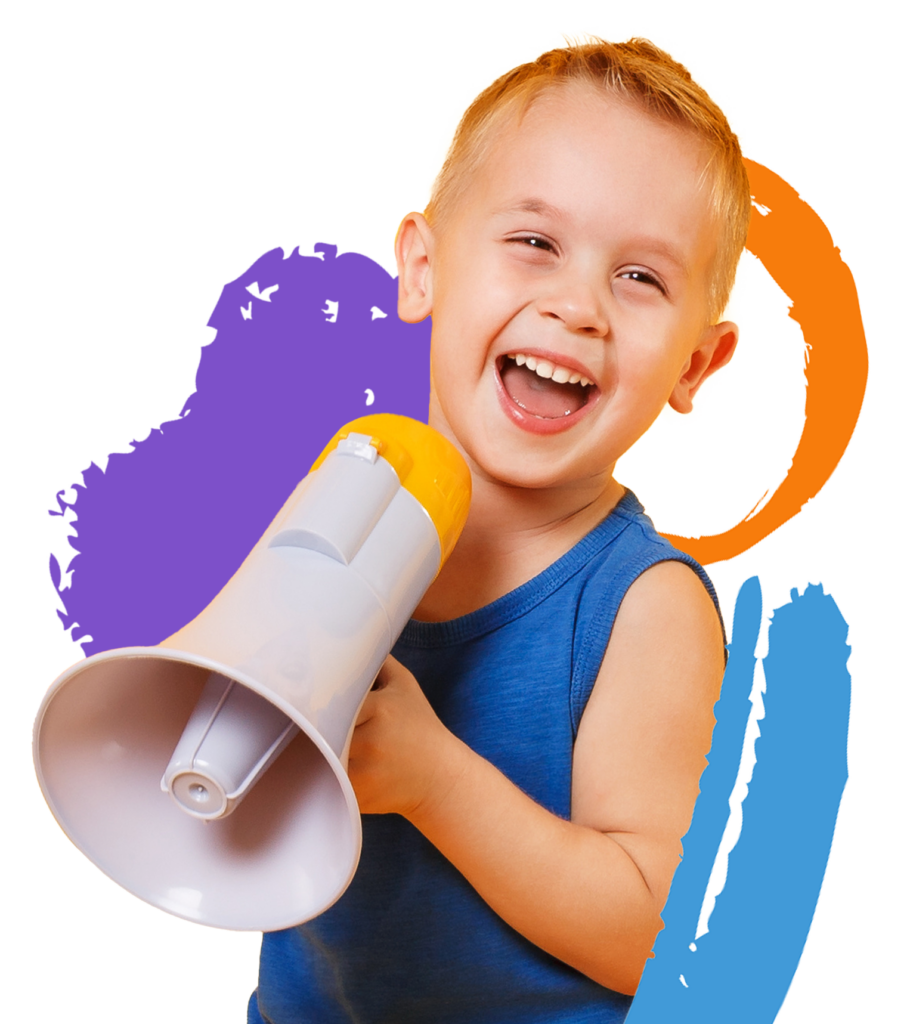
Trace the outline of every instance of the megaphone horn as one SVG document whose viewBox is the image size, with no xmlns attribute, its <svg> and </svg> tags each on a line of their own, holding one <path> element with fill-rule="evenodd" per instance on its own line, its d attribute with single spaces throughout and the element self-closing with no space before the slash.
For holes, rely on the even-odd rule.
<svg viewBox="0 0 910 1024">
<path fill-rule="evenodd" d="M 429 427 L 407 418 L 382 414 L 358 419 L 338 432 L 227 585 L 200 615 L 157 647 L 124 648 L 95 655 L 65 671 L 48 690 L 35 724 L 34 755 L 39 782 L 51 810 L 73 843 L 117 883 L 146 901 L 180 917 L 223 928 L 272 931 L 301 923 L 321 913 L 343 893 L 357 868 L 361 837 L 359 810 L 344 767 L 357 713 L 388 652 L 458 539 L 470 503 L 470 473 L 452 445 Z"/>
</svg>

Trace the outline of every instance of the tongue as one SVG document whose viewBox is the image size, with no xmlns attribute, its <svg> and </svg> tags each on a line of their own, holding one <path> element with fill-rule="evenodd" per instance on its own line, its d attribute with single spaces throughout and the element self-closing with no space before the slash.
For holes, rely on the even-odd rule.
<svg viewBox="0 0 910 1024">
<path fill-rule="evenodd" d="M 506 391 L 517 405 L 532 415 L 542 418 L 559 418 L 575 412 L 586 403 L 585 388 L 579 384 L 560 384 L 550 379 L 542 378 L 532 371 L 509 360 L 501 371 L 501 378 Z"/>
</svg>

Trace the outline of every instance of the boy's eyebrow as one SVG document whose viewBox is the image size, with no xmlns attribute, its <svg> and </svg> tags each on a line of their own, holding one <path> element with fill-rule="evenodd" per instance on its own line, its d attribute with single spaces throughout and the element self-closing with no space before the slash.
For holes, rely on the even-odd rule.
<svg viewBox="0 0 910 1024">
<path fill-rule="evenodd" d="M 513 213 L 536 213 L 543 217 L 550 217 L 556 220 L 565 220 L 565 213 L 556 206 L 544 199 L 538 199 L 533 196 L 528 199 L 523 199 L 493 211 L 494 215 L 498 217 Z"/>
<path fill-rule="evenodd" d="M 541 198 L 531 197 L 493 211 L 498 215 L 525 212 L 560 218 L 564 216 L 561 210 Z"/>
<path fill-rule="evenodd" d="M 652 254 L 666 258 L 677 266 L 685 276 L 689 276 L 690 270 L 690 262 L 683 251 L 666 240 L 647 237 L 632 240 L 632 244 L 639 248 L 648 255 Z"/>
</svg>

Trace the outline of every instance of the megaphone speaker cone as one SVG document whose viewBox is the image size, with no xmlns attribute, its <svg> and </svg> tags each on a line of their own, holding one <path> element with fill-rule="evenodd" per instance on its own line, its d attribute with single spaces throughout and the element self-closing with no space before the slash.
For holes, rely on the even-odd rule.
<svg viewBox="0 0 910 1024">
<path fill-rule="evenodd" d="M 229 582 L 202 613 L 156 648 L 129 648 L 97 655 L 63 673 L 45 697 L 35 728 L 35 759 L 39 780 L 52 811 L 72 841 L 116 882 L 151 904 L 185 918 L 218 927 L 270 931 L 296 925 L 321 913 L 342 894 L 356 870 L 361 844 L 360 812 L 344 766 L 358 710 L 389 651 L 459 535 L 468 511 L 471 474 L 453 446 L 429 427 L 402 417 L 377 414 L 342 428 Z"/>
<path fill-rule="evenodd" d="M 353 876 L 360 853 L 360 823 L 356 800 L 339 759 L 319 735 L 301 730 L 231 815 L 207 821 L 186 813 L 171 797 L 161 792 L 162 767 L 167 765 L 214 667 L 162 656 L 162 648 L 135 648 L 99 655 L 59 679 L 36 724 L 36 747 L 40 748 L 39 777 L 50 807 L 73 843 L 116 882 L 145 901 L 178 916 L 215 927 L 269 931 L 292 926 L 319 914 L 340 896 Z"/>
</svg>

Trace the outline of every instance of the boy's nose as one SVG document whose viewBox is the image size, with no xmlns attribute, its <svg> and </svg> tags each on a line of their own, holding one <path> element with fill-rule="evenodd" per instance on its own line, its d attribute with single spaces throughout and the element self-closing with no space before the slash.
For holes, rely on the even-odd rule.
<svg viewBox="0 0 910 1024">
<path fill-rule="evenodd" d="M 546 293 L 538 302 L 538 308 L 541 315 L 561 321 L 569 330 L 594 336 L 605 336 L 609 330 L 609 321 L 604 303 L 596 288 L 584 282 L 578 280 L 571 282 L 563 282 Z"/>
</svg>

